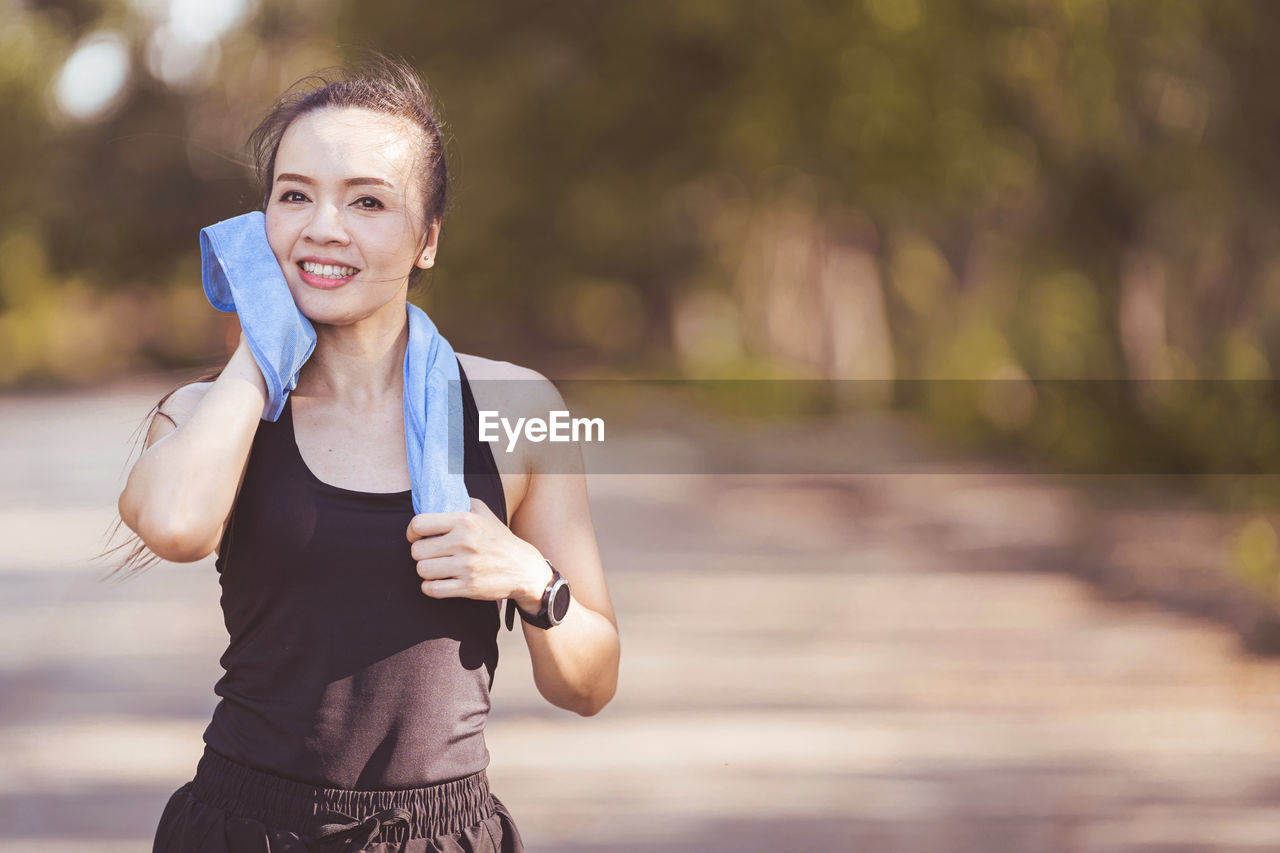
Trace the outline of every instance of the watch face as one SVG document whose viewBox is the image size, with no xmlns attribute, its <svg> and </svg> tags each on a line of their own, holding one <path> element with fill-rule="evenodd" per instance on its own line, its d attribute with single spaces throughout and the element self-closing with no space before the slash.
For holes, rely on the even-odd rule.
<svg viewBox="0 0 1280 853">
<path fill-rule="evenodd" d="M 570 600 L 571 596 L 569 587 L 567 583 L 562 583 L 554 590 L 549 609 L 551 615 L 555 622 L 559 623 L 565 616 L 569 608 Z"/>
</svg>

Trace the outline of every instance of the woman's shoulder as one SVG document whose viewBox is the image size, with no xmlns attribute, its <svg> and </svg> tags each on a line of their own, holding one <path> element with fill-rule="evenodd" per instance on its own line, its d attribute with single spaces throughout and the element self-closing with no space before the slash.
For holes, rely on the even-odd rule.
<svg viewBox="0 0 1280 853">
<path fill-rule="evenodd" d="M 512 441 L 526 423 L 531 426 L 540 421 L 543 427 L 568 409 L 563 397 L 551 380 L 536 370 L 507 362 L 458 353 L 458 358 L 466 374 L 480 418 L 481 440 L 490 443 L 500 474 L 515 476 L 515 480 L 506 484 L 509 516 L 514 519 L 529 489 L 528 477 L 541 473 L 571 474 L 583 472 L 582 456 L 575 434 L 573 442 L 557 437 L 547 441 L 531 437 L 533 429 L 523 431 L 526 440 Z"/>
<path fill-rule="evenodd" d="M 462 353 L 456 353 L 478 402 L 485 397 L 506 407 L 535 407 L 559 400 L 560 396 L 552 381 L 536 370 L 511 363 Z"/>
<path fill-rule="evenodd" d="M 465 372 L 478 409 L 493 412 L 514 422 L 517 418 L 546 417 L 550 411 L 565 409 L 564 399 L 552 381 L 536 370 L 504 361 L 498 361 L 478 356 L 457 353 L 458 358 Z"/>
<path fill-rule="evenodd" d="M 550 382 L 543 375 L 534 370 L 506 361 L 500 361 L 466 353 L 456 353 L 469 381 L 500 380 L 521 380 Z"/>
</svg>

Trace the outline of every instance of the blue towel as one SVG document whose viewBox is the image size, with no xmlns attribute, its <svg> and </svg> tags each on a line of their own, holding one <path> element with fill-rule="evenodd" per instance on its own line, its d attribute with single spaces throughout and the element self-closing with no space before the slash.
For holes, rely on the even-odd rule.
<svg viewBox="0 0 1280 853">
<path fill-rule="evenodd" d="M 265 378 L 269 393 L 261 419 L 276 422 L 289 392 L 296 387 L 299 370 L 315 349 L 316 334 L 309 320 L 298 309 L 266 237 L 264 213 L 253 211 L 203 228 L 200 233 L 203 288 L 210 303 L 220 311 L 237 313 L 249 347 Z M 465 511 L 471 507 L 463 472 L 463 415 L 459 369 L 454 350 L 422 309 L 407 301 L 409 336 L 404 365 L 404 424 L 415 513 Z"/>
<path fill-rule="evenodd" d="M 261 418 L 273 422 L 278 420 L 289 391 L 295 389 L 298 371 L 315 349 L 316 337 L 312 324 L 297 308 L 279 265 L 266 238 L 264 214 L 257 210 L 201 229 L 200 236 L 203 287 L 208 300 L 219 311 L 237 313 L 251 351 L 263 373 L 269 395 Z"/>
</svg>

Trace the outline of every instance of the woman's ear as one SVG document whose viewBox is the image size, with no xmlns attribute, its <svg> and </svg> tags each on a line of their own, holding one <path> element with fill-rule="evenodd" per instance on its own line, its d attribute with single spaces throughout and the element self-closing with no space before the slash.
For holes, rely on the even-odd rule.
<svg viewBox="0 0 1280 853">
<path fill-rule="evenodd" d="M 426 269 L 433 266 L 438 247 L 439 237 L 442 225 L 439 217 L 433 219 L 429 228 L 425 245 L 415 262 L 416 266 Z"/>
</svg>

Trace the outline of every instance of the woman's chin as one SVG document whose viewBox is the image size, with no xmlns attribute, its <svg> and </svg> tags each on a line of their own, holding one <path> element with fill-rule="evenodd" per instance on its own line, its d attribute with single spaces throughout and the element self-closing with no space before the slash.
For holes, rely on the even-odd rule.
<svg viewBox="0 0 1280 853">
<path fill-rule="evenodd" d="M 402 295 L 398 300 L 394 297 L 380 304 L 371 304 L 361 300 L 340 299 L 338 293 L 301 293 L 294 291 L 294 301 L 300 311 L 313 325 L 334 326 L 348 326 L 373 317 L 385 315 L 385 322 L 395 322 L 392 315 L 403 320 L 405 301 Z"/>
<path fill-rule="evenodd" d="M 318 315 L 314 315 L 304 311 L 303 314 L 311 323 L 315 327 L 336 327 L 349 325 L 355 322 L 352 318 L 341 316 L 335 316 L 322 314 Z"/>
<path fill-rule="evenodd" d="M 352 322 L 349 312 L 336 310 L 332 307 L 326 307 L 309 304 L 309 300 L 295 300 L 301 314 L 314 325 L 332 326 L 337 325 L 345 325 Z"/>
</svg>

